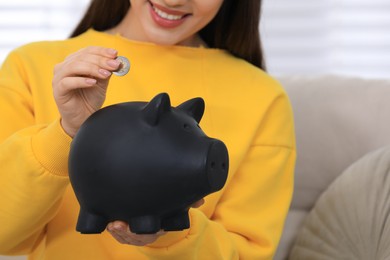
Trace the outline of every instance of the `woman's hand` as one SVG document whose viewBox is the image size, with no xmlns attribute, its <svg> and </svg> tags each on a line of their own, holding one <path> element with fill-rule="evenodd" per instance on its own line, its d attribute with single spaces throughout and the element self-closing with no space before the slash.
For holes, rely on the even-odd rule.
<svg viewBox="0 0 390 260">
<path fill-rule="evenodd" d="M 161 230 L 158 232 L 154 234 L 137 234 L 130 231 L 128 223 L 121 221 L 116 221 L 109 223 L 107 226 L 107 230 L 119 243 L 123 244 L 127 244 L 137 246 L 144 246 L 151 243 L 155 242 L 158 238 L 166 233 L 166 232 Z"/>
<path fill-rule="evenodd" d="M 72 137 L 76 134 L 81 125 L 91 114 L 100 109 L 105 100 L 108 83 L 113 71 L 117 70 L 120 66 L 120 62 L 114 59 L 117 57 L 117 51 L 113 49 L 100 47 L 87 47 L 76 52 L 70 55 L 61 63 L 56 65 L 54 69 L 54 75 L 52 83 L 54 96 L 58 109 L 61 115 L 61 124 L 65 132 Z"/>
<path fill-rule="evenodd" d="M 159 237 L 167 233 L 161 230 L 154 234 L 138 234 L 132 233 L 130 229 L 128 224 L 122 221 L 115 221 L 108 224 L 107 227 L 108 232 L 120 243 L 138 246 L 144 246 L 151 243 L 155 242 Z M 193 204 L 191 207 L 197 208 L 204 204 L 204 199 L 201 199 Z"/>
</svg>

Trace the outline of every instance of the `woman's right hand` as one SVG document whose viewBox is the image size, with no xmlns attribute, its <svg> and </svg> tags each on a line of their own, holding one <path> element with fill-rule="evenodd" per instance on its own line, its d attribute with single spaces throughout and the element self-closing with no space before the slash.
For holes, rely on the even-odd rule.
<svg viewBox="0 0 390 260">
<path fill-rule="evenodd" d="M 158 238 L 166 234 L 166 232 L 162 230 L 154 234 L 136 234 L 131 231 L 129 226 L 126 222 L 122 221 L 116 221 L 110 222 L 107 226 L 107 230 L 119 243 L 123 244 L 127 244 L 135 246 L 144 246 L 151 243 L 155 242 Z M 192 208 L 198 208 L 204 204 L 205 200 L 203 198 L 191 205 Z"/>
<path fill-rule="evenodd" d="M 113 49 L 101 47 L 87 47 L 76 52 L 68 56 L 63 62 L 56 65 L 54 69 L 54 75 L 52 83 L 54 96 L 57 106 L 61 116 L 61 124 L 65 132 L 73 138 L 81 125 L 91 114 L 100 109 L 104 102 L 106 95 L 109 80 L 113 72 L 119 68 L 120 62 L 114 59 L 117 57 L 117 51 Z"/>
</svg>

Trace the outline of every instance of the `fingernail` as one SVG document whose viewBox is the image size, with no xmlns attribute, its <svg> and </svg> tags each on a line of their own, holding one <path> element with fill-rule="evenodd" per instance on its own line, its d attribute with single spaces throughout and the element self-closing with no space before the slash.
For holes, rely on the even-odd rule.
<svg viewBox="0 0 390 260">
<path fill-rule="evenodd" d="M 114 224 L 114 229 L 118 230 L 119 231 L 123 230 L 124 226 L 123 228 L 123 225 L 119 224 Z"/>
<path fill-rule="evenodd" d="M 108 231 L 112 231 L 112 227 L 113 228 L 111 223 L 107 225 L 107 229 Z"/>
<path fill-rule="evenodd" d="M 99 73 L 105 76 L 110 76 L 111 74 L 112 73 L 108 71 L 103 69 L 99 69 Z"/>
<path fill-rule="evenodd" d="M 107 64 L 112 67 L 116 69 L 117 67 L 118 69 L 118 67 L 121 63 L 120 61 L 116 60 L 108 60 Z"/>
<path fill-rule="evenodd" d="M 96 84 L 97 80 L 95 79 L 88 78 L 85 80 L 88 85 L 92 85 Z"/>
<path fill-rule="evenodd" d="M 109 54 L 113 55 L 117 55 L 117 50 L 110 48 L 109 47 L 108 52 Z"/>
</svg>

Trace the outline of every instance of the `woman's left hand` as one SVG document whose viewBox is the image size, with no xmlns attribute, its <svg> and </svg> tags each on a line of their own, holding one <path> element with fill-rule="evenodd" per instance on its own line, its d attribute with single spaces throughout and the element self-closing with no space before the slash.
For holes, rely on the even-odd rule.
<svg viewBox="0 0 390 260">
<path fill-rule="evenodd" d="M 108 232 L 120 243 L 123 244 L 127 244 L 137 246 L 144 246 L 151 243 L 155 242 L 158 238 L 166 233 L 166 232 L 161 230 L 158 232 L 154 234 L 138 234 L 131 232 L 129 226 L 126 222 L 120 221 L 116 221 L 109 223 L 107 227 Z"/>
<path fill-rule="evenodd" d="M 162 230 L 154 234 L 138 234 L 131 232 L 129 226 L 126 222 L 120 221 L 115 221 L 107 224 L 107 230 L 119 243 L 132 245 L 139 246 L 144 246 L 151 243 L 155 242 L 159 237 L 167 233 Z M 204 203 L 204 199 L 201 199 L 193 204 L 191 207 L 196 208 L 200 207 Z"/>
</svg>

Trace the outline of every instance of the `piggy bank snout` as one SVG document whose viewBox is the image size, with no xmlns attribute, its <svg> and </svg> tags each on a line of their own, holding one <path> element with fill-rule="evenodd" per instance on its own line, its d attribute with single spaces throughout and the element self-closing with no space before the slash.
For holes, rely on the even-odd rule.
<svg viewBox="0 0 390 260">
<path fill-rule="evenodd" d="M 213 140 L 209 148 L 209 151 L 207 157 L 206 170 L 207 174 L 207 178 L 210 186 L 211 192 L 219 191 L 224 185 L 226 181 L 228 173 L 229 163 L 228 155 L 228 151 L 224 143 L 218 140 Z"/>
</svg>

